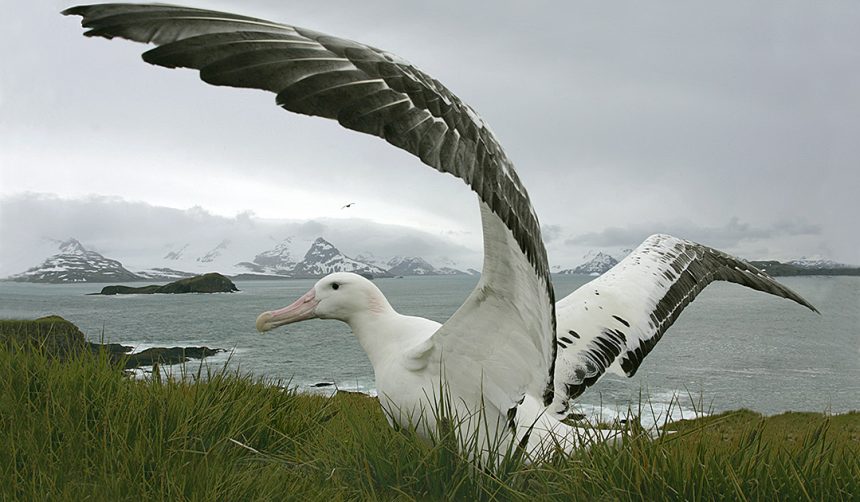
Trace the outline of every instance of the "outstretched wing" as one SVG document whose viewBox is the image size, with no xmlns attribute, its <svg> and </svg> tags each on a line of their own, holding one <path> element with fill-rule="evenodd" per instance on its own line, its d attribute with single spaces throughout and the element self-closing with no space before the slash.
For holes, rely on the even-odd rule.
<svg viewBox="0 0 860 502">
<path fill-rule="evenodd" d="M 468 357 L 476 346 L 483 355 L 487 339 L 498 345 L 517 336 L 525 338 L 508 350 L 497 351 L 482 377 L 499 382 L 507 394 L 518 393 L 527 388 L 551 398 L 554 355 L 554 296 L 539 225 L 528 196 L 511 163 L 488 128 L 475 112 L 436 80 L 395 55 L 370 46 L 297 27 L 227 13 L 165 5 L 105 4 L 69 8 L 64 14 L 82 16 L 87 36 L 116 37 L 158 45 L 142 55 L 145 61 L 159 66 L 199 69 L 201 78 L 210 84 L 267 90 L 277 94 L 277 104 L 293 112 L 335 119 L 344 127 L 376 136 L 419 157 L 427 165 L 460 178 L 480 197 L 485 235 L 484 273 L 477 289 L 436 338 L 449 351 Z M 512 352 L 531 364 L 520 376 L 502 375 L 494 369 L 515 363 L 505 359 Z M 522 301 L 529 315 L 510 313 L 499 322 L 485 322 L 513 301 Z M 504 336 L 484 338 L 494 333 L 479 333 L 483 330 L 499 330 Z M 513 267 L 517 273 L 508 273 L 507 267 Z"/>
<path fill-rule="evenodd" d="M 555 371 L 555 399 L 551 411 L 563 414 L 568 400 L 578 396 L 599 379 L 610 366 L 616 365 L 628 376 L 634 375 L 642 361 L 682 312 L 709 283 L 719 280 L 733 282 L 764 292 L 792 300 L 816 312 L 815 308 L 800 296 L 749 263 L 709 247 L 666 235 L 652 235 L 628 256 L 603 275 L 579 288 L 557 303 L 558 327 L 557 335 L 558 355 Z"/>
</svg>

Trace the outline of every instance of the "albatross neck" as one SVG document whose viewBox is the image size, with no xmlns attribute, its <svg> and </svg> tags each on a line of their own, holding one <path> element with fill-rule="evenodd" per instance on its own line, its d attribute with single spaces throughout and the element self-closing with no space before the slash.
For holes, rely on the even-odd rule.
<svg viewBox="0 0 860 502">
<path fill-rule="evenodd" d="M 372 299 L 370 308 L 352 314 L 345 321 L 351 328 L 362 347 L 368 355 L 374 368 L 386 358 L 403 350 L 409 334 L 405 326 L 407 317 L 400 314 L 393 309 L 385 297 L 380 293 L 378 298 Z"/>
</svg>

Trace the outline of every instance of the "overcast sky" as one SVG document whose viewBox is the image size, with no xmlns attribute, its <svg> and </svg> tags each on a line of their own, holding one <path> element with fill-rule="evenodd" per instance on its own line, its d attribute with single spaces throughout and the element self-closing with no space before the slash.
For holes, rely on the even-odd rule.
<svg viewBox="0 0 860 502">
<path fill-rule="evenodd" d="M 516 165 L 542 221 L 552 264 L 574 266 L 588 249 L 633 247 L 650 233 L 668 232 L 751 258 L 787 259 L 815 255 L 860 265 L 860 165 L 860 2 L 561 2 L 363 1 L 187 0 L 185 4 L 248 14 L 358 40 L 397 53 L 444 83 L 486 119 Z M 481 246 L 476 197 L 457 179 L 437 173 L 381 140 L 342 129 L 334 122 L 290 114 L 274 106 L 274 96 L 258 91 L 212 87 L 200 82 L 195 71 L 160 69 L 141 62 L 142 44 L 82 38 L 79 18 L 59 16 L 67 1 L 10 2 L 0 41 L 0 210 L 34 192 L 42 202 L 60 199 L 127 201 L 183 210 L 197 206 L 217 216 L 280 219 L 358 218 L 419 229 L 473 249 Z M 45 224 L 34 215 L 32 222 L 2 218 L 3 225 L 27 225 L 38 233 Z M 69 236 L 89 221 L 69 221 Z M 348 211 L 339 209 L 346 202 L 358 202 Z M 3 238 L 0 247 L 16 245 Z"/>
</svg>

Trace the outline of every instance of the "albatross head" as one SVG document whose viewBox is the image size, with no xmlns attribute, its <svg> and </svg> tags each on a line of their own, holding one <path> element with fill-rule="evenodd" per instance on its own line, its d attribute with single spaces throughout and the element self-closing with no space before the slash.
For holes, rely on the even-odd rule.
<svg viewBox="0 0 860 502">
<path fill-rule="evenodd" d="M 328 275 L 321 279 L 306 293 L 290 305 L 277 310 L 264 312 L 257 317 L 256 324 L 257 330 L 263 332 L 288 324 L 314 318 L 339 320 L 347 322 L 359 313 L 377 313 L 390 311 L 391 307 L 379 289 L 369 280 L 357 274 L 344 272 L 336 272 Z"/>
</svg>

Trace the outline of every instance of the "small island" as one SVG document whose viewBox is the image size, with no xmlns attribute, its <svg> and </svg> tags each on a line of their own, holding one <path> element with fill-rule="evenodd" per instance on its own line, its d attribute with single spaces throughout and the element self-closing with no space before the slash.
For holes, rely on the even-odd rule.
<svg viewBox="0 0 860 502">
<path fill-rule="evenodd" d="M 119 285 L 106 286 L 98 293 L 90 293 L 95 295 L 140 294 L 170 294 L 193 293 L 210 293 L 235 292 L 239 290 L 229 278 L 219 273 L 208 273 L 202 275 L 181 279 L 162 286 L 158 285 L 152 285 L 140 287 L 134 287 Z"/>
</svg>

